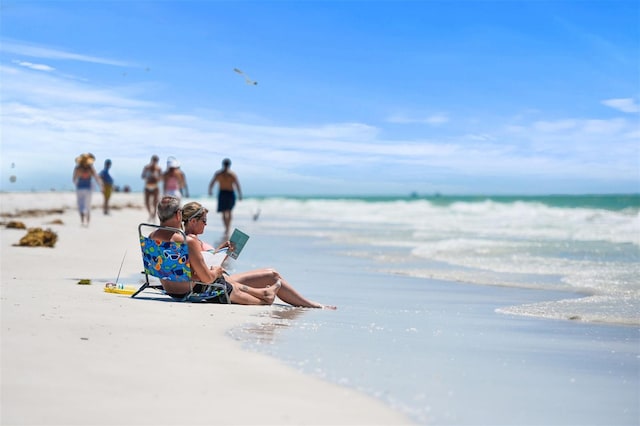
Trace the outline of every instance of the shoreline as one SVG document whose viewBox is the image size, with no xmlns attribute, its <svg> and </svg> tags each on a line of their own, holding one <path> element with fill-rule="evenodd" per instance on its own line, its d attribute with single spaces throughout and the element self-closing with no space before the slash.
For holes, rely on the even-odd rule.
<svg viewBox="0 0 640 426">
<path fill-rule="evenodd" d="M 272 312 L 271 323 L 259 341 L 254 341 L 255 329 L 245 333 L 252 349 L 284 360 L 301 371 L 364 391 L 403 411 L 420 424 L 631 424 L 630 419 L 637 418 L 637 352 L 637 327 L 500 314 L 497 309 L 523 303 L 536 303 L 573 296 L 573 292 L 546 289 L 491 286 L 381 274 L 373 260 L 366 258 L 344 258 L 332 243 L 303 236 L 293 237 L 260 234 L 256 225 L 250 250 L 242 261 L 263 264 L 274 258 L 268 247 L 279 247 L 278 260 L 283 252 L 291 256 L 277 268 L 313 298 L 329 293 L 339 308 L 332 316 L 309 310 L 283 328 L 290 317 Z M 326 280 L 326 265 L 334 265 L 333 279 Z M 584 408 L 584 400 L 603 401 Z M 504 407 L 496 411 L 490 407 Z"/>
<path fill-rule="evenodd" d="M 267 313 L 281 308 L 232 305 L 200 305 L 157 300 L 155 296 L 137 299 L 103 292 L 104 283 L 115 280 L 121 267 L 120 277 L 136 276 L 141 268 L 136 226 L 147 218 L 140 193 L 114 193 L 112 206 L 128 205 L 105 216 L 101 210 L 102 195 L 95 193 L 90 227 L 81 227 L 73 193 L 39 193 L 13 194 L 1 193 L 0 198 L 0 222 L 8 221 L 6 213 L 63 207 L 64 212 L 39 216 L 11 216 L 29 227 L 52 228 L 59 236 L 55 247 L 14 247 L 25 231 L 2 227 L 1 257 L 2 353 L 2 424 L 204 424 L 214 422 L 228 424 L 412 424 L 407 417 L 366 394 L 304 374 L 275 358 L 245 350 L 230 336 L 235 328 L 268 323 Z M 188 409 L 201 396 L 203 409 Z M 80 279 L 91 279 L 92 285 L 76 285 Z M 63 224 L 47 223 L 59 218 Z"/>
</svg>

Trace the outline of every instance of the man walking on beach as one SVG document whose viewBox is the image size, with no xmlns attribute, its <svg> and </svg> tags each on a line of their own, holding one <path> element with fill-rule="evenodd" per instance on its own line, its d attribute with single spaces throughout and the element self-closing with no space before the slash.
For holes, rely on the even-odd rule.
<svg viewBox="0 0 640 426">
<path fill-rule="evenodd" d="M 103 194 L 104 198 L 103 207 L 103 211 L 105 215 L 109 215 L 109 203 L 113 188 L 114 181 L 109 172 L 112 163 L 110 159 L 106 159 L 104 163 L 104 168 L 99 174 L 103 184 L 102 189 Z"/>
<path fill-rule="evenodd" d="M 230 170 L 231 161 L 226 157 L 222 162 L 223 168 L 217 171 L 214 175 L 209 185 L 208 193 L 211 197 L 215 183 L 219 183 L 218 202 L 217 211 L 222 213 L 222 218 L 225 230 L 225 235 L 229 236 L 232 219 L 232 209 L 234 208 L 236 199 L 235 191 L 237 191 L 239 200 L 242 200 L 242 194 L 240 185 L 236 174 Z"/>
</svg>

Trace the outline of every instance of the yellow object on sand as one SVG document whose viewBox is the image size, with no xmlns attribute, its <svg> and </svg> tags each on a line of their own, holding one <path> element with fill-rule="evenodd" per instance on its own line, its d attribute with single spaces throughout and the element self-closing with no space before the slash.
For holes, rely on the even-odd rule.
<svg viewBox="0 0 640 426">
<path fill-rule="evenodd" d="M 91 284 L 91 280 L 89 279 L 80 279 L 77 284 L 80 285 L 89 285 Z"/>
<path fill-rule="evenodd" d="M 117 285 L 113 283 L 107 283 L 104 288 L 104 291 L 110 293 L 130 295 L 134 294 L 137 290 L 137 288 L 133 286 L 129 286 Z"/>
</svg>

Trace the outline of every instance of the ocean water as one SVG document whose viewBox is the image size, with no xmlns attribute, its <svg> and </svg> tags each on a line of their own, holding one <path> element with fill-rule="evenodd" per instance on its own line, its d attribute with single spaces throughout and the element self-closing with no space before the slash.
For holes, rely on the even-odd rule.
<svg viewBox="0 0 640 426">
<path fill-rule="evenodd" d="M 378 270 L 385 273 L 485 285 L 581 292 L 584 297 L 503 308 L 500 312 L 533 316 L 640 325 L 640 195 L 606 196 L 487 197 L 373 198 L 270 198 L 245 200 L 241 204 L 245 211 L 260 212 L 260 230 L 278 235 L 317 238 L 331 241 L 344 255 L 374 260 Z"/>
<path fill-rule="evenodd" d="M 406 413 L 419 424 L 559 424 L 638 425 L 640 421 L 640 196 L 357 198 L 247 198 L 237 205 L 233 223 L 252 236 L 236 267 L 243 269 L 269 265 L 276 267 L 308 297 L 340 306 L 337 311 L 273 308 L 264 324 L 231 332 L 251 350 L 264 352 L 304 372 L 365 392 Z M 215 239 L 214 229 L 206 238 Z M 213 211 L 209 222 L 215 224 Z"/>
</svg>

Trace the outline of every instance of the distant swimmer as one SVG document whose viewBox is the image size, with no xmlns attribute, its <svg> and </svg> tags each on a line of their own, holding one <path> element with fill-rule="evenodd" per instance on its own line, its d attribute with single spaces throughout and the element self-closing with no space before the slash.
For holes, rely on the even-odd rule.
<svg viewBox="0 0 640 426">
<path fill-rule="evenodd" d="M 250 79 L 244 72 L 237 68 L 234 68 L 234 71 L 244 77 L 246 83 L 250 85 L 257 85 L 258 83 L 259 82 Z"/>
</svg>

